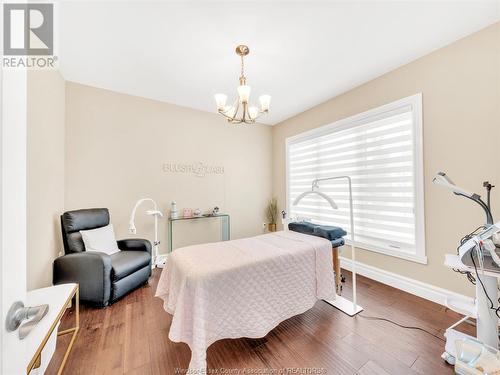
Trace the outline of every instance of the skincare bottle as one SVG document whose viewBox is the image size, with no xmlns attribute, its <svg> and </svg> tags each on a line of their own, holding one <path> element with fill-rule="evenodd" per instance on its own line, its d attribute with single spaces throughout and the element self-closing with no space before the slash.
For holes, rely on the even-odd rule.
<svg viewBox="0 0 500 375">
<path fill-rule="evenodd" d="M 176 206 L 176 202 L 174 201 L 173 200 L 171 204 L 171 208 L 170 215 L 171 219 L 177 219 L 178 217 L 178 211 Z"/>
</svg>

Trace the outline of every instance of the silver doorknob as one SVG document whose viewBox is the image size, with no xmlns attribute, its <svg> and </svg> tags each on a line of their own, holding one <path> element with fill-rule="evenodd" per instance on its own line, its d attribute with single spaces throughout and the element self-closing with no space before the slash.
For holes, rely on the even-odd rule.
<svg viewBox="0 0 500 375">
<path fill-rule="evenodd" d="M 44 316 L 48 313 L 49 305 L 47 304 L 31 307 L 25 307 L 22 301 L 17 301 L 12 305 L 7 314 L 6 319 L 6 329 L 9 333 L 19 328 L 19 337 L 21 340 L 25 338 Z M 21 324 L 24 320 L 29 320 L 22 325 Z"/>
</svg>

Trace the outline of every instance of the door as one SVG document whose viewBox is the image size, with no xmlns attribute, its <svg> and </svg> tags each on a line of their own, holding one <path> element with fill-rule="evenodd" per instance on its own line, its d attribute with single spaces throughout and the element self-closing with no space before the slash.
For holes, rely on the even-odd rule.
<svg viewBox="0 0 500 375">
<path fill-rule="evenodd" d="M 22 341 L 18 339 L 18 331 L 8 333 L 5 327 L 6 313 L 14 301 L 25 301 L 26 293 L 26 119 L 27 108 L 26 93 L 26 70 L 16 69 L 0 69 L 1 94 L 0 107 L 0 205 L 1 209 L 0 230 L 1 252 L 0 257 L 1 277 L 0 286 L 2 319 L 1 323 L 0 368 L 0 374 L 17 375 L 26 373 L 27 359 L 27 349 Z M 3 40 L 2 30 L 0 26 L 0 40 Z"/>
</svg>

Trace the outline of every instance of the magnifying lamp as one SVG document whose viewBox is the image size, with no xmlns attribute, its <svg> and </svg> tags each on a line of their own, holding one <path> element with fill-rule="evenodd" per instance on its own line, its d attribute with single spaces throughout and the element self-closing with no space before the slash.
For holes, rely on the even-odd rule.
<svg viewBox="0 0 500 375">
<path fill-rule="evenodd" d="M 480 195 L 468 191 L 455 185 L 449 177 L 443 172 L 438 172 L 436 176 L 433 178 L 432 182 L 437 185 L 444 187 L 452 191 L 456 195 L 463 196 L 475 202 L 481 206 L 485 212 L 486 216 L 486 220 L 487 224 L 493 224 L 493 220 L 490 208 L 488 206 L 481 198 Z"/>
<path fill-rule="evenodd" d="M 355 257 L 356 252 L 355 250 L 354 219 L 352 185 L 351 178 L 348 176 L 330 176 L 332 177 L 319 178 L 312 181 L 311 189 L 302 193 L 296 197 L 292 204 L 295 207 L 305 196 L 312 195 L 316 195 L 321 197 L 326 200 L 333 209 L 338 209 L 338 207 L 334 200 L 327 194 L 321 191 L 318 184 L 323 181 L 342 180 L 347 180 L 348 184 L 349 200 L 350 231 L 351 241 L 351 254 L 352 286 L 353 298 L 352 303 L 343 296 L 337 295 L 334 300 L 324 300 L 329 304 L 339 309 L 350 316 L 353 316 L 362 311 L 364 309 L 357 304 L 356 262 Z"/>
<path fill-rule="evenodd" d="M 450 190 L 457 195 L 462 195 L 471 198 L 474 196 L 474 193 L 469 192 L 455 185 L 449 177 L 443 172 L 438 172 L 438 174 L 432 180 L 434 184 L 444 187 Z"/>
</svg>

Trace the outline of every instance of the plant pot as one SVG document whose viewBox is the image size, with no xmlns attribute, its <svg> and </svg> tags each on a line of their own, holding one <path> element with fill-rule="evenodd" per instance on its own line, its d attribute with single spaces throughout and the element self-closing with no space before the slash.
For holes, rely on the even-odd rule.
<svg viewBox="0 0 500 375">
<path fill-rule="evenodd" d="M 269 223 L 268 226 L 268 230 L 271 232 L 275 232 L 277 228 L 276 223 Z"/>
</svg>

